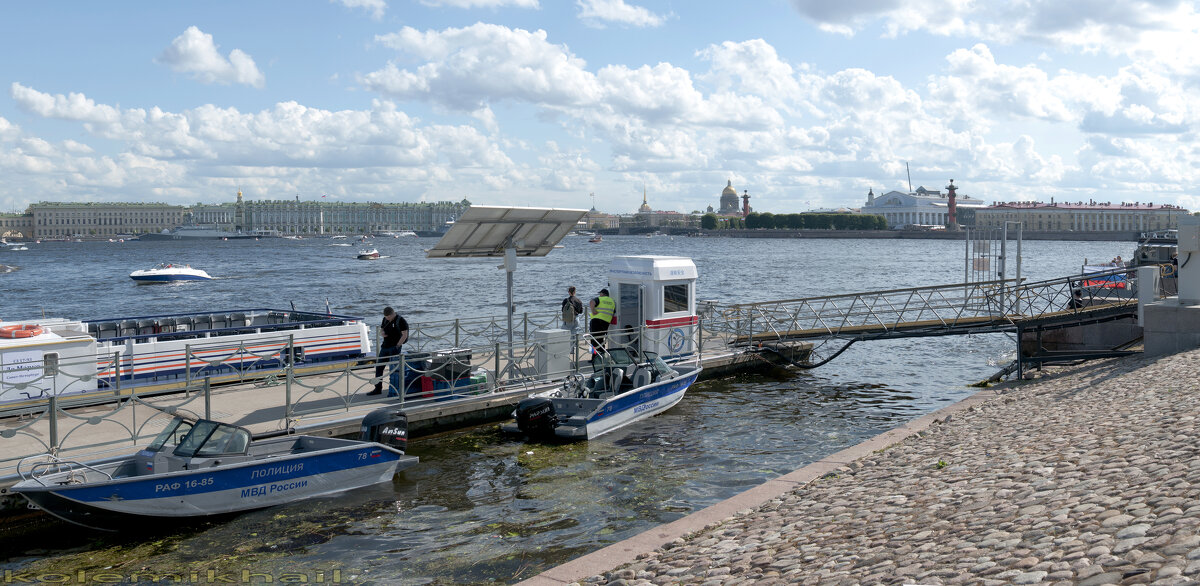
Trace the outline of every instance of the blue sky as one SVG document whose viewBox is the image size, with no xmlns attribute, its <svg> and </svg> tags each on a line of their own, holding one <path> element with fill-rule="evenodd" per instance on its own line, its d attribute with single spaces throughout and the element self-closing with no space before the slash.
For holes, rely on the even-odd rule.
<svg viewBox="0 0 1200 586">
<path fill-rule="evenodd" d="M 621 214 L 636 209 L 645 191 L 653 208 L 686 212 L 716 205 L 727 180 L 751 194 L 754 209 L 779 213 L 862 205 L 867 191 L 907 190 L 906 162 L 914 184 L 940 189 L 953 177 L 963 193 L 986 200 L 1152 201 L 1199 209 L 1200 13 L 1194 1 L 768 0 L 749 2 L 626 0 L 349 0 L 264 2 L 0 2 L 0 211 L 20 211 L 35 201 L 156 201 L 181 204 L 229 201 L 240 188 L 249 199 L 331 199 L 383 202 L 461 200 L 490 205 L 590 207 Z"/>
</svg>

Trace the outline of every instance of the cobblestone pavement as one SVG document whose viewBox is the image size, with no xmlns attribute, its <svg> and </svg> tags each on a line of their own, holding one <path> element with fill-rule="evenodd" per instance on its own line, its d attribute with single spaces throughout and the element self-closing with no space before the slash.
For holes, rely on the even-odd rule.
<svg viewBox="0 0 1200 586">
<path fill-rule="evenodd" d="M 1200 350 L 1167 357 L 1114 359 L 1058 369 L 1035 381 L 1006 383 L 998 397 L 968 409 L 920 433 L 773 500 L 680 540 L 586 583 L 631 584 L 1144 584 L 1181 584 L 1200 579 Z"/>
</svg>

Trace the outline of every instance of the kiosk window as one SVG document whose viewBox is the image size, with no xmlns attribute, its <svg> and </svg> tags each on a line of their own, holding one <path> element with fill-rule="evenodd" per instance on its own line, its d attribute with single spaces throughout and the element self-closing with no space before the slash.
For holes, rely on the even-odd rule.
<svg viewBox="0 0 1200 586">
<path fill-rule="evenodd" d="M 677 285 L 666 285 L 664 288 L 664 313 L 680 312 L 684 312 L 688 311 L 689 293 L 689 284 L 679 284 Z"/>
</svg>

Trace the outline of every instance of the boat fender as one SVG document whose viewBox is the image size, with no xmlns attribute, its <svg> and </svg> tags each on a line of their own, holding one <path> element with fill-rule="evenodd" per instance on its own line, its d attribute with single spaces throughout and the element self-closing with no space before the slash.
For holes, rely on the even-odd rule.
<svg viewBox="0 0 1200 586">
<path fill-rule="evenodd" d="M 516 417 L 517 425 L 521 432 L 531 436 L 553 435 L 553 430 L 557 425 L 557 421 L 553 401 L 546 397 L 530 397 L 520 401 L 516 410 Z"/>
<path fill-rule="evenodd" d="M 374 442 L 402 451 L 407 451 L 408 428 L 407 415 L 402 409 L 395 407 L 385 407 L 370 412 L 363 419 L 361 425 L 360 440 Z"/>
<path fill-rule="evenodd" d="M 9 338 L 28 338 L 40 335 L 44 332 L 43 328 L 37 325 L 25 324 L 14 324 L 0 327 L 0 337 Z"/>
</svg>

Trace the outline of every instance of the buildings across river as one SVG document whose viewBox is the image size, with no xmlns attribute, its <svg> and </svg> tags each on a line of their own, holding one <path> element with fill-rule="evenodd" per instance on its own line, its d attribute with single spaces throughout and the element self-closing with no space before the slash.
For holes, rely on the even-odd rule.
<svg viewBox="0 0 1200 586">
<path fill-rule="evenodd" d="M 55 240 L 82 238 L 112 238 L 162 232 L 183 225 L 200 225 L 233 233 L 273 232 L 288 235 L 350 235 L 391 231 L 440 232 L 469 206 L 471 202 L 399 203 L 263 200 L 244 200 L 240 190 L 234 202 L 186 206 L 157 203 L 43 202 L 31 204 L 24 214 L 7 214 L 0 218 L 0 234 L 8 238 Z"/>
</svg>

